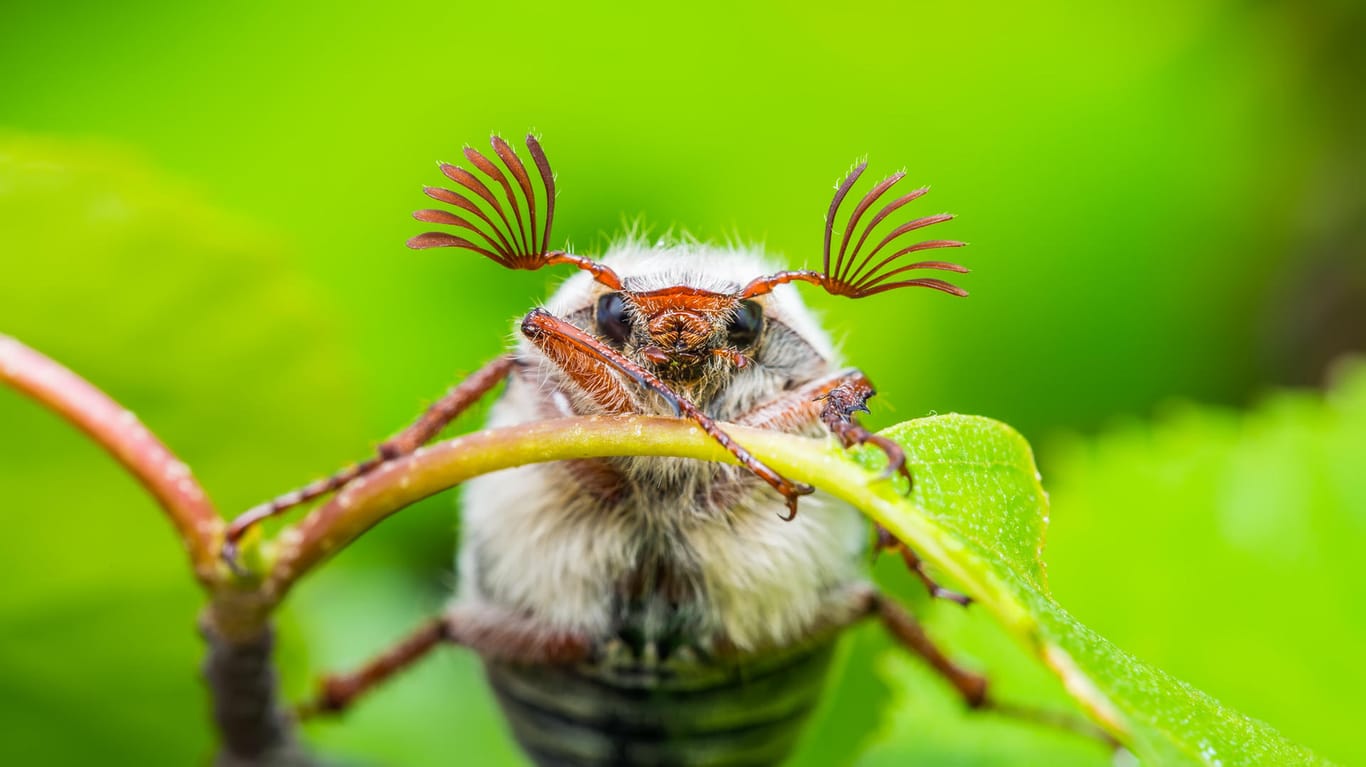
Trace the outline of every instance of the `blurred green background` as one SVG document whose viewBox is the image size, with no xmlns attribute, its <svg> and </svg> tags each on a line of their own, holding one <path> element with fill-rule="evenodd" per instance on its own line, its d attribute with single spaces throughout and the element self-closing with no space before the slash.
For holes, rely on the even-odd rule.
<svg viewBox="0 0 1366 767">
<path fill-rule="evenodd" d="M 874 424 L 955 410 L 1009 421 L 1033 440 L 1055 499 L 1049 561 L 1058 599 L 1115 642 L 1342 763 L 1366 761 L 1366 746 L 1349 726 L 1363 711 L 1366 581 L 1349 566 L 1366 537 L 1366 428 L 1360 396 L 1268 393 L 1323 385 L 1344 355 L 1366 346 L 1366 8 L 1354 0 L 959 4 L 824 6 L 709 4 L 639 8 L 397 2 L 366 14 L 327 4 L 7 3 L 0 10 L 0 330 L 51 354 L 125 402 L 188 461 L 227 514 L 358 458 L 509 341 L 513 320 L 547 292 L 557 275 L 507 272 L 466 253 L 404 249 L 435 165 L 491 133 L 540 133 L 561 185 L 555 239 L 591 255 L 637 218 L 656 234 L 679 227 L 706 239 L 756 241 L 793 267 L 815 262 L 832 183 L 864 153 L 876 174 L 906 167 L 909 183 L 935 185 L 917 210 L 960 215 L 934 235 L 968 240 L 969 300 L 916 291 L 854 302 L 808 293 L 851 360 L 879 383 Z M 199 598 L 169 528 L 133 481 L 58 419 L 0 391 L 0 761 L 12 764 L 187 764 L 212 752 L 193 624 Z M 319 670 L 353 664 L 441 605 L 450 588 L 456 498 L 446 495 L 396 517 L 303 586 L 281 622 L 287 685 L 299 695 Z M 857 631 L 804 762 L 1015 764 L 1042 739 L 960 717 L 947 693 L 892 654 L 876 632 Z M 342 723 L 311 726 L 308 736 L 326 751 L 385 764 L 518 764 L 471 656 L 452 650 L 373 698 Z M 928 605 L 898 572 L 878 568 L 975 662 L 1005 667 L 1002 688 L 1025 696 L 1046 683 L 978 620 Z"/>
</svg>

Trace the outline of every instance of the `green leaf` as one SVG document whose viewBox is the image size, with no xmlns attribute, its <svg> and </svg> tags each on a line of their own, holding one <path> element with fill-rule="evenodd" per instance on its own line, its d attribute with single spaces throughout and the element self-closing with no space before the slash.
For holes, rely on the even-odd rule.
<svg viewBox="0 0 1366 767">
<path fill-rule="evenodd" d="M 1050 597 L 1041 555 L 1049 507 L 1028 443 L 1006 425 L 985 418 L 951 415 L 899 424 L 883 433 L 906 448 L 916 475 L 915 503 L 891 501 L 879 490 L 858 505 L 966 587 L 970 594 L 1058 675 L 1071 695 L 1099 722 L 1124 741 L 1144 763 L 1205 765 L 1326 764 L 1320 757 L 1288 741 L 1265 724 L 1228 709 L 1209 696 L 1126 653 L 1076 620 Z M 865 450 L 860 458 L 872 466 L 883 459 Z"/>
</svg>

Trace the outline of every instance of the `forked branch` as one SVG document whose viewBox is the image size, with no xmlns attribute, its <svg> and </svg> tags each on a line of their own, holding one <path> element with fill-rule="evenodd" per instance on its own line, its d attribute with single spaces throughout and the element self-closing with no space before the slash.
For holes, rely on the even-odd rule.
<svg viewBox="0 0 1366 767">
<path fill-rule="evenodd" d="M 215 583 L 218 564 L 216 553 L 223 530 L 223 522 L 188 467 L 143 425 L 134 414 L 69 369 L 11 337 L 0 335 L 0 381 L 29 396 L 84 432 L 118 461 L 148 490 L 165 512 L 187 548 L 196 578 L 207 588 Z"/>
</svg>

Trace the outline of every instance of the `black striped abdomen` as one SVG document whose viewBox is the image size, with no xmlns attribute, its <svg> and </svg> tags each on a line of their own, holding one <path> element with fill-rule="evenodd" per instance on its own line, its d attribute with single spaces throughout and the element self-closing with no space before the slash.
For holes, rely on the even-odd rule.
<svg viewBox="0 0 1366 767">
<path fill-rule="evenodd" d="M 551 667 L 486 663 L 487 676 L 521 746 L 539 767 L 575 767 L 591 765 L 750 766 L 778 764 L 788 755 L 800 733 L 801 726 L 820 698 L 834 646 L 831 640 L 820 645 L 747 660 L 743 665 L 698 664 L 624 668 L 599 666 Z"/>
</svg>

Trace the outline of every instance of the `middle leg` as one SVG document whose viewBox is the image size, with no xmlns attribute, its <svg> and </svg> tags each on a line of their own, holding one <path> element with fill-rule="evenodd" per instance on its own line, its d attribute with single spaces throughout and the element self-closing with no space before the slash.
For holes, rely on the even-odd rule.
<svg viewBox="0 0 1366 767">
<path fill-rule="evenodd" d="M 515 364 L 513 356 L 502 356 L 490 362 L 450 390 L 409 427 L 380 445 L 376 455 L 331 475 L 251 508 L 234 519 L 226 530 L 222 556 L 232 566 L 236 567 L 236 548 L 241 539 L 252 527 L 293 507 L 339 489 L 376 469 L 388 461 L 410 454 L 435 437 L 447 425 L 492 389 L 509 374 Z"/>
<path fill-rule="evenodd" d="M 912 549 L 879 524 L 876 529 L 876 551 L 896 551 L 906 566 L 925 586 L 932 597 L 945 599 L 966 606 L 972 602 L 971 597 L 940 586 L 926 571 L 924 563 Z"/>
<path fill-rule="evenodd" d="M 615 374 L 624 375 L 642 387 L 664 399 L 677 415 L 691 420 L 750 471 L 765 481 L 785 499 L 790 514 L 783 519 L 789 520 L 796 516 L 798 498 L 814 491 L 812 487 L 789 480 L 760 461 L 723 431 L 716 421 L 687 399 L 679 395 L 655 375 L 580 328 L 542 309 L 535 309 L 524 318 L 521 327 L 522 333 L 579 386 L 611 412 L 640 412 L 635 400 L 615 378 Z"/>
</svg>

